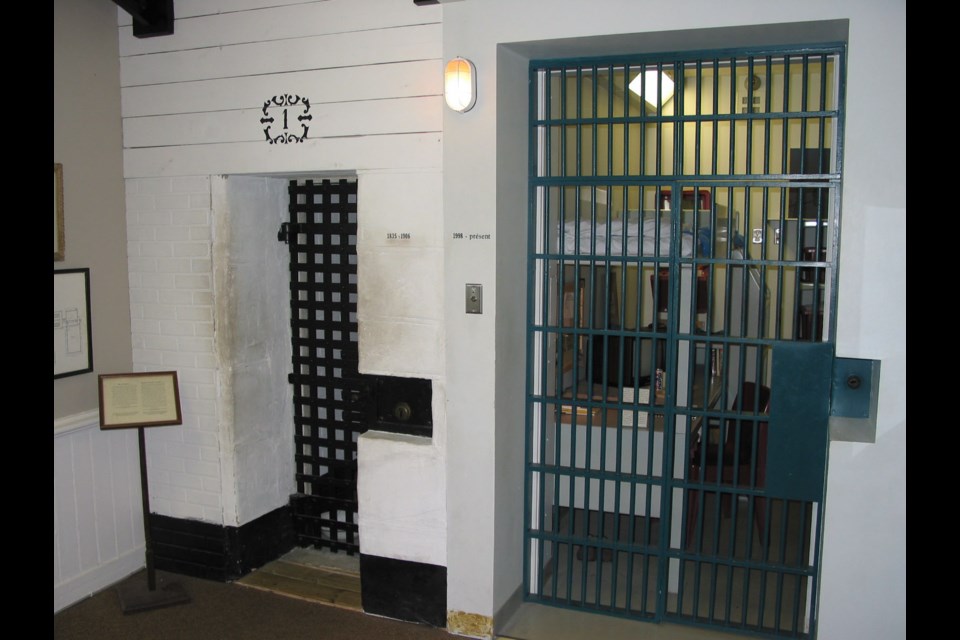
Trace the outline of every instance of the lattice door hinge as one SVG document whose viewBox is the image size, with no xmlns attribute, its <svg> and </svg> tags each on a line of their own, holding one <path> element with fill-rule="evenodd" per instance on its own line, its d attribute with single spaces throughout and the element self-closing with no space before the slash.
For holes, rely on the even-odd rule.
<svg viewBox="0 0 960 640">
<path fill-rule="evenodd" d="M 290 226 L 290 222 L 285 222 L 281 224 L 281 225 L 277 235 L 277 240 L 284 243 L 289 244 Z"/>
</svg>

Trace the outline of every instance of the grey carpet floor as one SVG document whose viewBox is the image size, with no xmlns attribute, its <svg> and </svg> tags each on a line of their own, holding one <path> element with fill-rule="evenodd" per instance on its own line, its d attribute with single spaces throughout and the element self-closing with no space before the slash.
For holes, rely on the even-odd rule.
<svg viewBox="0 0 960 640">
<path fill-rule="evenodd" d="M 382 618 L 342 608 L 315 603 L 242 586 L 157 572 L 158 588 L 172 582 L 179 584 L 190 598 L 188 603 L 124 614 L 118 590 L 124 583 L 104 590 L 54 615 L 54 638 L 58 640 L 88 639 L 105 640 L 355 640 L 375 639 L 396 640 L 450 640 L 457 637 L 437 628 Z M 141 571 L 125 579 L 146 583 L 146 572 Z"/>
</svg>

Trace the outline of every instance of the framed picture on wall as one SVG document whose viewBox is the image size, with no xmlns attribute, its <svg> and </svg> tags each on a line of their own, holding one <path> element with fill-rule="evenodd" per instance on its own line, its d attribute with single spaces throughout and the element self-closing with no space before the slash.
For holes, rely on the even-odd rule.
<svg viewBox="0 0 960 640">
<path fill-rule="evenodd" d="M 90 277 L 88 268 L 74 269 L 54 270 L 54 379 L 85 373 L 93 371 L 92 346 L 92 334 L 90 316 Z"/>
<path fill-rule="evenodd" d="M 58 163 L 54 163 L 54 256 L 54 261 L 63 261 L 65 257 L 64 242 L 63 196 L 63 187 L 62 164 Z"/>
</svg>

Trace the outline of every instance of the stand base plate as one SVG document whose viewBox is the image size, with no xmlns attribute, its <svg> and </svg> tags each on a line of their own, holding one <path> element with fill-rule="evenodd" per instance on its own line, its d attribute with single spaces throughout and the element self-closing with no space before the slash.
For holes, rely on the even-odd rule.
<svg viewBox="0 0 960 640">
<path fill-rule="evenodd" d="M 147 575 L 142 575 L 131 579 L 116 587 L 122 610 L 124 614 L 128 614 L 181 604 L 190 602 L 190 597 L 179 583 L 172 582 L 160 575 L 156 576 L 156 587 L 154 591 L 149 590 Z"/>
</svg>

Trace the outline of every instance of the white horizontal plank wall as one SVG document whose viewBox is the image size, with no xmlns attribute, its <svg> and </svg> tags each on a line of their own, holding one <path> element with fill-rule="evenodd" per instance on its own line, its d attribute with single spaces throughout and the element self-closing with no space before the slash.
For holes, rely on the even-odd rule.
<svg viewBox="0 0 960 640">
<path fill-rule="evenodd" d="M 138 439 L 136 430 L 100 431 L 98 412 L 92 411 L 54 421 L 54 612 L 107 587 L 144 566 L 145 560 L 141 501 Z"/>
<path fill-rule="evenodd" d="M 383 64 L 390 73 L 394 65 L 420 62 L 434 58 L 434 43 L 439 36 L 440 28 L 435 23 L 361 32 L 327 34 L 310 37 L 261 42 L 244 42 L 207 48 L 165 52 L 126 58 L 121 67 L 122 86 L 147 88 L 153 85 L 208 80 L 217 82 L 213 86 L 229 85 L 231 80 L 238 79 L 251 83 L 268 82 L 279 67 L 283 74 L 294 74 L 300 71 L 323 72 L 316 77 L 322 79 L 342 77 L 343 72 L 365 74 L 378 71 L 364 67 Z M 380 97 L 379 87 L 364 82 L 370 75 L 360 75 L 357 82 L 347 88 L 345 98 Z M 338 96 L 340 87 L 333 85 L 331 95 Z"/>
<path fill-rule="evenodd" d="M 143 39 L 133 37 L 128 14 L 118 10 L 122 103 L 135 367 L 142 369 L 180 367 L 193 396 L 180 431 L 151 435 L 149 462 L 161 471 L 150 477 L 151 503 L 160 514 L 237 526 L 280 505 L 272 492 L 248 490 L 258 475 L 266 475 L 233 423 L 234 387 L 226 377 L 242 358 L 227 337 L 233 332 L 226 279 L 215 277 L 220 245 L 229 242 L 232 220 L 216 216 L 220 176 L 234 176 L 356 176 L 359 183 L 359 308 L 361 372 L 432 378 L 435 401 L 444 397 L 442 178 L 442 8 L 394 0 L 291 2 L 280 0 L 177 1 L 173 35 Z M 402 537 L 391 533 L 394 512 L 377 515 L 377 505 L 397 505 L 391 494 L 423 477 L 444 477 L 445 402 L 434 402 L 434 438 L 423 446 L 397 440 L 376 453 L 397 458 L 389 477 L 378 476 L 364 488 L 374 493 L 368 537 L 386 542 L 376 552 L 403 559 Z M 301 142 L 270 144 L 262 121 L 265 102 L 288 95 L 310 101 L 308 136 Z M 437 541 L 445 536 L 445 514 L 435 514 L 416 535 Z M 445 504 L 443 481 L 424 484 L 428 504 Z M 445 555 L 436 545 L 427 561 L 441 562 Z M 262 241 L 276 243 L 276 229 L 271 228 Z M 405 453 L 417 451 L 415 462 Z"/>
<path fill-rule="evenodd" d="M 286 4 L 268 0 L 261 2 L 237 2 L 222 0 L 217 11 L 213 4 L 199 0 L 193 4 L 197 11 L 181 13 L 181 2 L 177 3 L 175 33 L 169 36 L 140 39 L 133 36 L 129 28 L 120 31 L 120 56 L 124 56 L 223 46 L 245 43 L 314 37 L 320 35 L 386 30 L 393 28 L 439 22 L 440 12 L 439 7 L 415 7 L 412 2 L 392 0 L 324 0 Z M 127 15 L 121 11 L 121 27 L 131 24 Z"/>
<path fill-rule="evenodd" d="M 441 9 L 388 0 L 364 0 L 361 7 L 348 0 L 330 0 L 287 5 L 263 2 L 216 3 L 220 11 L 210 12 L 199 2 L 182 11 L 179 2 L 173 35 L 146 39 L 133 38 L 129 22 L 120 11 L 121 88 L 124 123 L 125 177 L 251 173 L 286 173 L 439 168 L 441 160 Z M 264 102 L 285 94 L 310 101 L 308 139 L 294 144 L 268 144 L 262 121 Z"/>
<path fill-rule="evenodd" d="M 436 72 L 440 65 L 435 59 L 290 72 L 283 77 L 285 84 L 301 88 L 304 94 L 312 96 L 313 105 L 355 103 L 366 100 L 381 100 L 386 95 L 394 99 L 435 95 L 437 88 Z M 197 91 L 195 83 L 186 81 L 171 85 L 162 83 L 128 86 L 123 93 L 124 114 L 127 121 L 146 116 L 167 114 L 173 103 L 181 113 L 218 111 L 242 108 L 262 108 L 262 102 L 254 102 L 252 98 L 272 94 L 277 85 L 277 79 L 269 74 L 210 79 L 204 78 L 204 91 Z M 418 33 L 406 30 L 407 37 L 416 37 Z"/>
<path fill-rule="evenodd" d="M 415 97 L 372 101 L 311 104 L 310 115 L 314 118 L 308 129 L 308 136 L 322 138 L 352 136 L 386 136 L 399 133 L 409 134 L 422 132 L 435 125 L 440 116 L 440 103 L 433 97 Z M 212 121 L 208 113 L 195 113 L 127 119 L 124 124 L 124 141 L 129 148 L 183 146 L 250 141 L 265 143 L 265 135 L 259 121 L 263 114 L 261 107 L 222 111 Z"/>
</svg>

